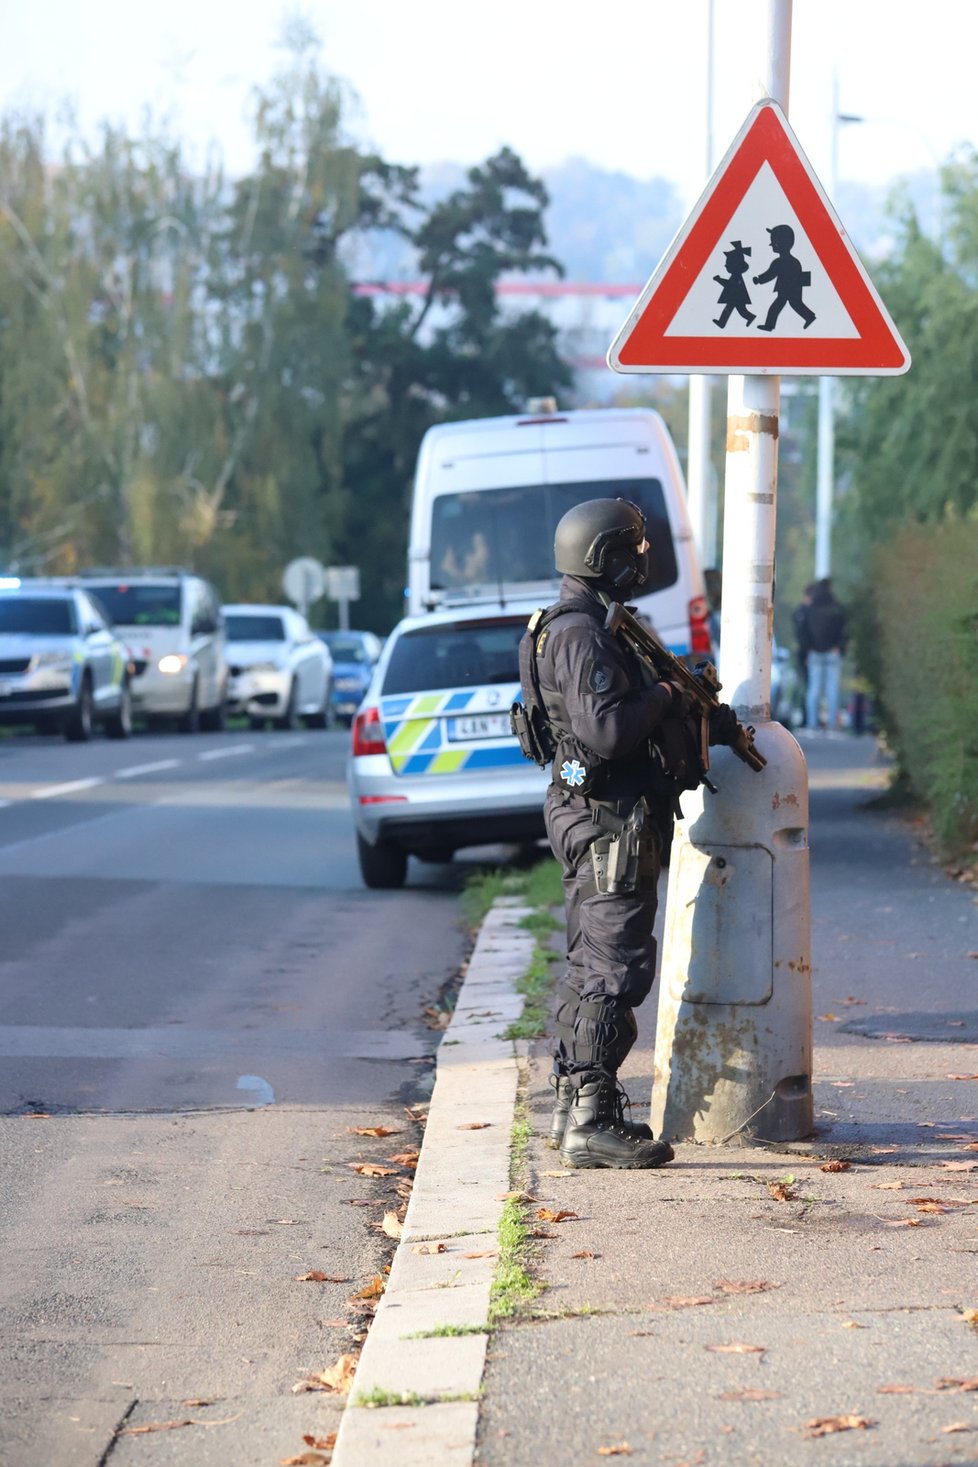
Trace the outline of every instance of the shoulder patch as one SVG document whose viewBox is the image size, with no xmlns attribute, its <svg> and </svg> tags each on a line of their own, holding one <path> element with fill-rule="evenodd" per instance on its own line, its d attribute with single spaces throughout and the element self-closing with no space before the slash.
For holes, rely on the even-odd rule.
<svg viewBox="0 0 978 1467">
<path fill-rule="evenodd" d="M 608 665 L 592 659 L 585 674 L 586 687 L 593 693 L 600 694 L 607 692 L 611 687 L 614 681 L 614 671 Z"/>
</svg>

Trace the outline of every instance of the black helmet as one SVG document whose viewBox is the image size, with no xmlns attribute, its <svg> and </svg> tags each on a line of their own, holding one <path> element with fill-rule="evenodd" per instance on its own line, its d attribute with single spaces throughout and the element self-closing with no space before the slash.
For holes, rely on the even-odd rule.
<svg viewBox="0 0 978 1467">
<path fill-rule="evenodd" d="M 644 584 L 648 577 L 648 550 L 638 551 L 646 536 L 645 517 L 635 504 L 619 498 L 587 500 L 575 506 L 564 514 L 557 526 L 555 536 L 555 567 L 560 572 L 601 583 L 607 590 L 627 592 Z"/>
</svg>

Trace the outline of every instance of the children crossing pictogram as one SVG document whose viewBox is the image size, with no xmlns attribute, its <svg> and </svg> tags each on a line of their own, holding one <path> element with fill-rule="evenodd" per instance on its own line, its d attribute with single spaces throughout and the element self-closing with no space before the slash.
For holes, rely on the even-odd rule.
<svg viewBox="0 0 978 1467">
<path fill-rule="evenodd" d="M 909 368 L 910 356 L 778 105 L 768 99 L 754 108 L 687 222 L 642 293 L 608 353 L 609 366 L 620 372 L 867 375 L 900 374 Z"/>
</svg>

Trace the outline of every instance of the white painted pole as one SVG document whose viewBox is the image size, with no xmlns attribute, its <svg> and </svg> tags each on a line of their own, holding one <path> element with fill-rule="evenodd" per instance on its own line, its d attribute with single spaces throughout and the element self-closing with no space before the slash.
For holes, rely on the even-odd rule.
<svg viewBox="0 0 978 1467">
<path fill-rule="evenodd" d="M 823 375 L 819 381 L 817 452 L 815 564 L 815 578 L 820 579 L 831 574 L 832 555 L 831 550 L 834 486 L 834 378 Z M 835 203 L 837 187 L 839 112 L 838 77 L 834 72 L 833 77 L 829 176 L 827 182 L 827 191 L 830 200 Z"/>
<path fill-rule="evenodd" d="M 801 1139 L 812 1127 L 809 856 L 807 770 L 799 746 L 785 728 L 769 721 L 780 378 L 754 375 L 729 379 L 728 398 L 720 673 L 724 694 L 743 722 L 753 724 L 766 767 L 756 774 L 725 749 L 714 749 L 716 796 L 703 789 L 684 795 L 670 862 L 656 1036 L 652 1126 L 657 1137 L 708 1142 Z M 768 0 L 764 35 L 752 34 L 752 54 L 764 68 L 755 85 L 755 100 L 769 95 L 787 111 L 792 0 Z"/>
<path fill-rule="evenodd" d="M 711 379 L 706 376 L 694 375 L 689 378 L 688 402 L 687 499 L 692 530 L 702 568 L 716 567 L 717 536 L 716 531 L 716 485 L 710 457 L 711 417 Z M 707 0 L 706 167 L 707 179 L 712 175 L 714 165 L 713 152 L 714 32 L 714 0 Z"/>
</svg>

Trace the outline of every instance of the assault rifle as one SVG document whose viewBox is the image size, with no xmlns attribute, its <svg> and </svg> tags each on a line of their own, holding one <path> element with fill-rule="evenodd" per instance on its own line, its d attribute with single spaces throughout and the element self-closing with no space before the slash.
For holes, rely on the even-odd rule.
<svg viewBox="0 0 978 1467">
<path fill-rule="evenodd" d="M 714 665 L 708 661 L 701 662 L 695 674 L 660 642 L 656 635 L 623 606 L 614 602 L 609 606 L 604 629 L 621 638 L 659 678 L 680 688 L 688 700 L 691 714 L 699 723 L 699 759 L 702 767 L 701 781 L 715 793 L 715 788 L 706 776 L 709 765 L 708 741 L 710 713 L 721 704 L 717 695 L 721 687 Z M 736 737 L 728 743 L 733 752 L 755 772 L 759 772 L 768 762 L 754 744 L 755 728 L 738 723 Z"/>
</svg>

